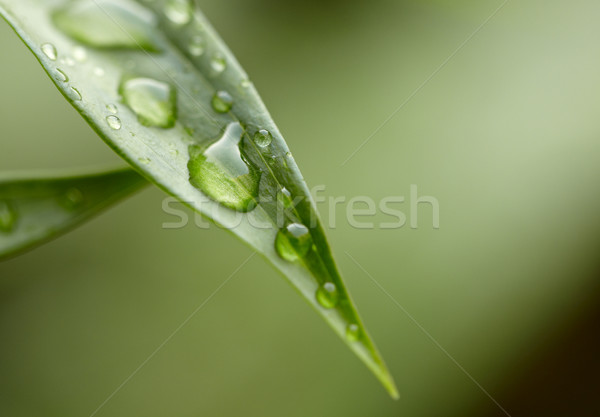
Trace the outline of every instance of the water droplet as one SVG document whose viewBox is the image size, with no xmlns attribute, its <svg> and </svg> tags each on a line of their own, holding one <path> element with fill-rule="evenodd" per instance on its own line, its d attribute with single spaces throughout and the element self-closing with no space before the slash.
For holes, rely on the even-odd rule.
<svg viewBox="0 0 600 417">
<path fill-rule="evenodd" d="M 68 66 L 72 66 L 71 67 L 75 65 L 75 61 L 71 58 L 69 57 L 65 57 L 60 60 L 61 64 Z"/>
<path fill-rule="evenodd" d="M 283 229 L 279 230 L 275 242 L 275 248 L 280 257 L 288 261 L 295 261 L 305 256 L 312 246 L 312 238 L 308 229 L 304 225 L 297 223 L 292 223 Z"/>
<path fill-rule="evenodd" d="M 264 129 L 258 130 L 254 136 L 254 141 L 258 146 L 263 148 L 268 146 L 270 145 L 272 141 L 272 137 L 271 133 L 267 130 Z"/>
<path fill-rule="evenodd" d="M 241 83 L 240 81 L 240 86 L 243 88 L 247 88 L 251 87 L 252 83 L 249 79 L 245 78 L 247 79 L 242 79 Z"/>
<path fill-rule="evenodd" d="M 289 208 L 293 206 L 293 202 L 291 194 L 284 186 L 277 195 L 277 199 L 281 205 L 282 205 L 286 208 Z"/>
<path fill-rule="evenodd" d="M 339 299 L 339 294 L 337 288 L 334 283 L 330 282 L 326 282 L 318 288 L 316 294 L 316 298 L 319 304 L 323 307 L 327 309 L 331 309 L 335 307 L 338 303 Z"/>
<path fill-rule="evenodd" d="M 216 74 L 219 74 L 226 70 L 227 64 L 226 60 L 220 55 L 215 55 L 211 60 L 211 67 Z"/>
<path fill-rule="evenodd" d="M 85 200 L 82 192 L 77 188 L 69 188 L 60 199 L 60 204 L 64 207 L 70 210 L 76 209 L 83 204 Z"/>
<path fill-rule="evenodd" d="M 107 103 L 106 108 L 110 113 L 115 114 L 118 112 L 118 109 L 116 105 L 112 104 L 108 104 Z"/>
<path fill-rule="evenodd" d="M 57 58 L 57 51 L 53 44 L 47 43 L 46 43 L 41 46 L 42 53 L 43 52 L 50 60 L 55 61 Z"/>
<path fill-rule="evenodd" d="M 170 128 L 174 126 L 176 121 L 176 90 L 169 84 L 148 78 L 134 78 L 122 82 L 119 91 L 123 98 L 124 103 L 134 111 L 140 123 L 145 126 L 165 128 Z"/>
<path fill-rule="evenodd" d="M 139 159 L 138 157 L 138 161 L 143 164 L 146 165 L 150 163 L 152 159 L 144 157 L 140 157 Z"/>
<path fill-rule="evenodd" d="M 231 95 L 225 91 L 217 91 L 214 95 L 212 99 L 212 106 L 214 110 L 218 113 L 228 113 L 232 109 L 233 103 L 233 99 Z"/>
<path fill-rule="evenodd" d="M 240 148 L 240 144 L 244 131 L 240 123 L 235 122 L 228 125 L 222 137 L 206 149 L 199 146 L 190 146 L 188 151 L 190 156 L 188 163 L 191 184 L 211 198 L 226 207 L 243 212 L 247 212 L 255 208 L 260 185 L 261 172 L 249 162 Z"/>
<path fill-rule="evenodd" d="M 193 15 L 193 5 L 191 0 L 168 0 L 164 10 L 165 14 L 171 22 L 177 25 L 184 25 L 190 22 Z"/>
<path fill-rule="evenodd" d="M 105 73 L 104 69 L 103 69 L 100 67 L 95 67 L 93 71 L 94 75 L 98 77 L 103 77 Z"/>
<path fill-rule="evenodd" d="M 188 49 L 191 55 L 197 57 L 203 55 L 205 48 L 204 40 L 203 38 L 199 36 L 194 36 L 196 37 L 193 37 Z"/>
<path fill-rule="evenodd" d="M 85 61 L 87 57 L 87 53 L 85 49 L 85 48 L 78 46 L 73 49 L 73 56 L 75 60 L 79 62 L 83 62 Z"/>
<path fill-rule="evenodd" d="M 117 117 L 113 115 L 111 115 L 106 118 L 107 123 L 111 129 L 117 130 L 121 129 L 122 124 L 120 119 Z"/>
<path fill-rule="evenodd" d="M 71 95 L 72 99 L 76 101 L 80 101 L 82 100 L 82 96 L 78 89 L 74 87 L 71 87 L 70 89 L 72 94 Z"/>
<path fill-rule="evenodd" d="M 63 33 L 82 43 L 97 48 L 143 49 L 150 52 L 157 52 L 158 48 L 155 43 L 152 33 L 156 21 L 154 15 L 144 7 L 133 2 L 124 2 L 120 0 L 75 0 L 56 10 L 52 15 L 53 22 Z"/>
<path fill-rule="evenodd" d="M 18 216 L 16 211 L 11 203 L 7 201 L 0 201 L 0 232 L 9 233 L 13 230 L 16 223 L 18 219 Z"/>
<path fill-rule="evenodd" d="M 68 82 L 69 80 L 69 78 L 66 73 L 59 68 L 57 68 L 56 71 L 56 79 L 59 81 L 64 82 Z"/>
<path fill-rule="evenodd" d="M 346 331 L 346 339 L 350 342 L 355 342 L 359 340 L 360 338 L 360 328 L 357 324 L 353 323 L 352 323 L 347 326 Z"/>
</svg>

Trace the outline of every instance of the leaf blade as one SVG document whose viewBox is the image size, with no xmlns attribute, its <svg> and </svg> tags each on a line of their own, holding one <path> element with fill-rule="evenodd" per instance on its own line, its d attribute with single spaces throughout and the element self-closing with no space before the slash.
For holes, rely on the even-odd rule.
<svg viewBox="0 0 600 417">
<path fill-rule="evenodd" d="M 380 380 L 392 397 L 397 398 L 398 394 L 391 376 L 359 317 L 337 269 L 309 190 L 282 136 L 248 77 L 235 58 L 198 9 L 182 24 L 181 15 L 164 13 L 165 2 L 157 1 L 144 5 L 128 0 L 120 0 L 117 4 L 152 12 L 149 22 L 153 31 L 144 42 L 137 42 L 138 48 L 100 48 L 97 43 L 86 50 L 87 61 L 65 69 L 63 63 L 68 66 L 70 52 L 82 46 L 80 37 L 69 36 L 57 29 L 49 17 L 66 4 L 61 1 L 20 0 L 16 1 L 0 0 L 0 11 L 30 48 L 59 89 L 107 144 L 147 178 L 197 211 L 229 230 L 259 253 L 285 277 Z M 189 181 L 189 149 L 193 146 L 209 150 L 228 127 L 237 123 L 243 130 L 238 144 L 247 165 L 260 168 L 260 201 L 243 215 L 208 197 L 206 191 Z M 139 110 L 120 102 L 119 91 L 123 78 L 136 76 L 170 85 L 176 92 L 177 120 L 172 127 L 165 129 L 142 125 Z M 284 189 L 291 193 L 297 204 L 285 211 L 285 221 L 307 225 L 314 247 L 298 262 L 285 261 L 276 251 L 275 242 L 280 230 L 278 196 Z M 105 22 L 108 16 L 113 25 L 105 30 L 124 30 L 131 22 L 118 16 L 113 0 L 92 0 Z M 327 283 L 333 284 L 340 301 L 334 308 L 326 308 L 316 299 L 317 292 Z M 260 130 L 267 130 L 273 138 L 267 151 L 258 148 L 252 137 Z M 222 91 L 232 98 L 231 106 L 222 111 L 212 104 Z M 359 341 L 349 341 L 346 334 L 349 325 L 358 326 L 360 334 Z M 42 47 L 50 42 L 56 50 L 56 57 L 47 56 Z M 56 74 L 68 72 L 69 82 L 63 82 Z M 100 67 L 104 75 L 89 81 Z M 203 53 L 198 55 L 197 41 L 200 37 Z"/>
</svg>

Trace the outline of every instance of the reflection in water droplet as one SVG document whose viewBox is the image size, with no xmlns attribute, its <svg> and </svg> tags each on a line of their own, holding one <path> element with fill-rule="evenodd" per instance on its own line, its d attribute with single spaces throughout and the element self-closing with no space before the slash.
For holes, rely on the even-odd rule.
<svg viewBox="0 0 600 417">
<path fill-rule="evenodd" d="M 53 44 L 47 43 L 46 43 L 41 46 L 42 53 L 43 52 L 50 60 L 55 61 L 57 58 L 57 51 Z"/>
<path fill-rule="evenodd" d="M 237 121 L 228 125 L 222 137 L 206 149 L 196 146 L 190 146 L 188 150 L 190 157 L 188 164 L 190 175 L 190 183 L 211 198 L 226 207 L 242 212 L 248 212 L 255 208 L 260 184 L 261 173 L 245 156 L 239 147 L 245 130 Z"/>
<path fill-rule="evenodd" d="M 211 67 L 216 74 L 219 74 L 226 70 L 227 64 L 226 60 L 221 56 L 219 55 L 215 55 L 211 60 Z"/>
<path fill-rule="evenodd" d="M 194 36 L 196 37 L 193 37 L 188 48 L 191 55 L 197 57 L 203 55 L 205 48 L 204 40 L 203 38 L 199 36 Z"/>
<path fill-rule="evenodd" d="M 74 87 L 71 87 L 70 89 L 72 93 L 71 96 L 72 99 L 76 101 L 80 101 L 82 100 L 82 96 L 78 89 Z"/>
<path fill-rule="evenodd" d="M 278 254 L 281 258 L 291 262 L 295 261 L 305 256 L 312 246 L 312 238 L 308 229 L 304 225 L 297 223 L 293 223 L 278 232 L 275 242 L 275 248 Z"/>
<path fill-rule="evenodd" d="M 77 208 L 83 204 L 85 199 L 83 193 L 77 188 L 69 188 L 60 199 L 60 204 L 64 207 L 69 210 L 73 210 Z"/>
<path fill-rule="evenodd" d="M 122 82 L 119 91 L 123 98 L 125 104 L 131 108 L 137 116 L 139 121 L 142 125 L 147 126 L 166 128 L 170 128 L 174 126 L 176 121 L 176 90 L 169 84 L 148 78 L 134 78 Z"/>
<path fill-rule="evenodd" d="M 165 6 L 164 12 L 168 19 L 175 24 L 179 25 L 183 25 L 189 23 L 193 15 L 193 5 L 191 0 L 168 0 Z"/>
<path fill-rule="evenodd" d="M 0 201 L 0 232 L 4 233 L 8 233 L 12 232 L 15 226 L 18 219 L 17 212 L 13 206 L 9 201 Z"/>
<path fill-rule="evenodd" d="M 327 309 L 331 309 L 335 307 L 338 303 L 339 299 L 339 294 L 337 288 L 333 282 L 327 282 L 319 287 L 316 293 L 316 298 L 319 304 L 323 307 Z"/>
<path fill-rule="evenodd" d="M 267 130 L 263 129 L 260 130 L 255 133 L 254 138 L 254 142 L 260 147 L 266 147 L 270 145 L 272 141 L 272 137 L 271 133 Z"/>
<path fill-rule="evenodd" d="M 352 323 L 347 326 L 346 331 L 346 339 L 350 342 L 355 342 L 359 340 L 360 338 L 360 329 L 358 325 L 354 323 Z"/>
<path fill-rule="evenodd" d="M 110 113 L 115 114 L 118 112 L 118 109 L 116 105 L 112 104 L 108 104 L 107 103 L 106 108 Z"/>
<path fill-rule="evenodd" d="M 233 98 L 228 92 L 224 91 L 217 91 L 214 95 L 211 103 L 214 110 L 218 113 L 228 113 L 232 109 L 233 103 Z"/>
<path fill-rule="evenodd" d="M 111 115 L 106 118 L 107 123 L 111 129 L 117 130 L 121 129 L 122 123 L 121 125 L 121 120 L 117 117 L 113 115 Z"/>
<path fill-rule="evenodd" d="M 158 52 L 152 33 L 155 22 L 155 16 L 144 7 L 133 2 L 124 2 L 120 0 L 76 0 L 67 2 L 65 6 L 54 11 L 52 18 L 55 25 L 64 33 L 77 41 L 96 48 L 112 48 L 143 49 L 150 52 Z"/>
<path fill-rule="evenodd" d="M 57 68 L 56 71 L 56 79 L 59 81 L 64 82 L 68 82 L 69 80 L 69 79 L 66 73 L 64 72 L 59 68 Z"/>
</svg>

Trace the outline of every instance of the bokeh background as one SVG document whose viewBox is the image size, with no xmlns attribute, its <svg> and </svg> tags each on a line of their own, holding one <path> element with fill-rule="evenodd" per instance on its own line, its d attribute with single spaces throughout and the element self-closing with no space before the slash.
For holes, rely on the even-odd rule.
<svg viewBox="0 0 600 417">
<path fill-rule="evenodd" d="M 509 1 L 348 164 L 340 164 L 500 6 L 501 0 L 308 1 L 252 0 L 205 0 L 197 1 L 249 73 L 286 138 L 309 185 L 326 184 L 326 196 L 409 196 L 410 184 L 418 184 L 420 194 L 436 196 L 441 205 L 440 230 L 431 228 L 431 209 L 421 207 L 418 229 L 358 230 L 343 221 L 345 205 L 338 206 L 337 227 L 328 233 L 341 270 L 366 322 L 396 378 L 402 398 L 392 402 L 374 378 L 282 278 L 260 258 L 254 258 L 98 411 L 97 416 L 244 416 L 248 417 L 365 416 L 506 416 L 477 383 L 512 416 L 600 416 L 598 399 L 600 294 L 598 249 L 600 242 L 600 126 L 599 111 L 600 83 L 600 3 L 594 0 L 557 1 L 539 0 Z M 252 252 L 219 228 L 163 230 L 162 191 L 150 188 L 74 232 L 31 253 L 0 264 L 0 416 L 89 416 Z M 2 171 L 116 165 L 119 160 L 60 96 L 35 60 L 4 22 L 0 24 L 0 111 Z M 348 251 L 472 377 L 475 383 L 344 254 Z M 324 204 L 321 211 L 326 223 L 330 215 Z M 375 222 L 390 220 L 381 214 Z"/>
</svg>

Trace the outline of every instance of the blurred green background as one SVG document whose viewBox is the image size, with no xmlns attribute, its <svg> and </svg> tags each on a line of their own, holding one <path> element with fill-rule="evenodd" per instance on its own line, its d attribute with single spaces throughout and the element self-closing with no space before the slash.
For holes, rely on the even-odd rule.
<svg viewBox="0 0 600 417">
<path fill-rule="evenodd" d="M 287 416 L 501 416 L 505 413 L 402 312 L 344 252 L 351 254 L 511 416 L 600 416 L 598 400 L 600 294 L 598 250 L 600 242 L 600 123 L 599 118 L 600 76 L 600 3 L 594 0 L 556 1 L 510 1 L 346 166 L 340 165 L 502 2 L 498 1 L 349 1 L 203 0 L 198 2 L 250 75 L 292 149 L 309 185 L 326 184 L 326 196 L 409 196 L 410 184 L 418 184 L 420 194 L 435 196 L 441 204 L 440 230 L 431 229 L 431 209 L 421 207 L 419 229 L 358 230 L 343 221 L 345 205 L 338 206 L 337 227 L 328 233 L 344 277 L 399 386 L 402 399 L 394 403 L 367 370 L 279 275 L 256 256 L 97 412 L 96 416 Z M 252 252 L 219 228 L 163 230 L 161 224 L 174 219 L 161 211 L 163 192 L 150 188 L 78 230 L 31 253 L 0 265 L 0 416 L 89 416 Z M 0 26 L 0 120 L 2 140 L 0 164 L 3 171 L 113 165 L 120 162 L 63 99 L 31 55 L 4 22 Z M 326 224 L 330 214 L 325 204 L 320 207 Z M 390 221 L 383 214 L 374 221 Z"/>
</svg>

